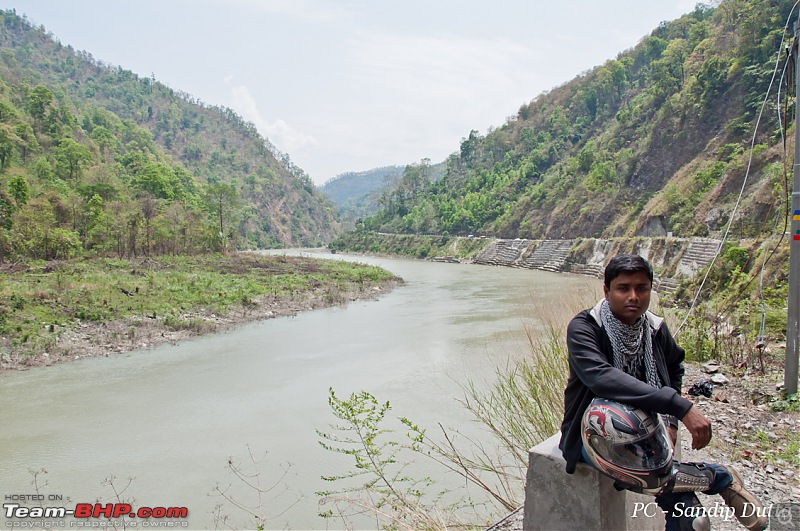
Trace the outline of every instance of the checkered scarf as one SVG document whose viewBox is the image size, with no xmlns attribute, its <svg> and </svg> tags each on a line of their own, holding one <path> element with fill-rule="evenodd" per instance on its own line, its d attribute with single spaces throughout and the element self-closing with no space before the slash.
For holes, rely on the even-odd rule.
<svg viewBox="0 0 800 531">
<path fill-rule="evenodd" d="M 611 341 L 613 354 L 613 366 L 638 379 L 643 362 L 647 383 L 652 386 L 658 388 L 662 387 L 653 354 L 651 328 L 647 319 L 646 315 L 642 315 L 633 325 L 628 325 L 620 321 L 611 311 L 607 300 L 603 300 L 600 310 L 601 320 Z"/>
</svg>

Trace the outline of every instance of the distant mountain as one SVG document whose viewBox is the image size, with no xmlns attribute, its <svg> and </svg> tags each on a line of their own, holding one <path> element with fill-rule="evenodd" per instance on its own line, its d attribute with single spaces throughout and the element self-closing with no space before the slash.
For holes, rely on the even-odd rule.
<svg viewBox="0 0 800 531">
<path fill-rule="evenodd" d="M 363 197 L 376 190 L 383 188 L 391 188 L 400 178 L 405 168 L 401 166 L 387 166 L 360 172 L 349 172 L 341 174 L 327 181 L 319 189 L 333 200 L 338 206 L 342 206 L 349 201 Z"/>
<path fill-rule="evenodd" d="M 429 160 L 425 159 L 418 164 L 413 164 L 404 167 L 398 166 L 392 166 L 377 168 L 361 172 L 350 172 L 339 175 L 329 180 L 319 190 L 329 196 L 338 207 L 339 215 L 345 227 L 353 228 L 355 221 L 372 215 L 379 211 L 388 196 L 398 188 L 407 172 L 413 172 L 424 165 L 426 169 L 426 180 L 433 181 L 441 178 L 444 173 L 445 166 L 442 162 L 431 166 Z"/>
<path fill-rule="evenodd" d="M 95 60 L 90 53 L 64 46 L 52 35 L 11 10 L 0 13 L 0 220 L 5 230 L 0 248 L 5 254 L 36 255 L 38 232 L 61 235 L 70 251 L 58 253 L 48 248 L 47 257 L 84 252 L 130 254 L 240 248 L 317 245 L 329 240 L 339 231 L 334 204 L 317 190 L 307 175 L 231 109 L 206 105 L 189 95 L 150 78 Z"/>
<path fill-rule="evenodd" d="M 790 0 L 723 0 L 716 9 L 699 3 L 694 11 L 674 21 L 663 23 L 630 50 L 523 105 L 509 121 L 484 135 L 472 131 L 446 163 L 445 176 L 424 186 L 407 186 L 386 196 L 380 211 L 365 220 L 364 228 L 380 231 L 470 234 L 516 238 L 555 238 L 674 235 L 679 236 L 722 235 L 735 205 L 739 206 L 732 224 L 737 236 L 753 237 L 774 226 L 775 213 L 785 208 L 788 191 L 784 180 L 780 116 L 790 120 L 794 110 L 776 107 L 788 103 L 787 78 L 780 78 L 787 58 L 780 39 L 792 34 L 783 30 L 794 3 Z M 749 148 L 760 115 L 751 165 Z M 760 114 L 767 90 L 771 89 L 765 113 Z M 739 191 L 749 168 L 748 180 L 739 202 Z"/>
</svg>

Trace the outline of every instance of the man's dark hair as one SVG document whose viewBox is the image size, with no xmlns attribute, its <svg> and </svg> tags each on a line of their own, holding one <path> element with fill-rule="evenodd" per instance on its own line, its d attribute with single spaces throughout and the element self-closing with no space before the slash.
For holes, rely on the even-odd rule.
<svg viewBox="0 0 800 531">
<path fill-rule="evenodd" d="M 653 271 L 651 266 L 645 259 L 640 256 L 631 254 L 620 254 L 611 259 L 605 268 L 604 279 L 605 287 L 610 288 L 611 281 L 621 274 L 628 274 L 640 272 L 646 273 L 651 284 L 653 280 Z"/>
</svg>

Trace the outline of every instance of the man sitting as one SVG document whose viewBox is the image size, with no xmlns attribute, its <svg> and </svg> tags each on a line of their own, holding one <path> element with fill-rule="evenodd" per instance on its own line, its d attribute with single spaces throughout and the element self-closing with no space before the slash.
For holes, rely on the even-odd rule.
<svg viewBox="0 0 800 531">
<path fill-rule="evenodd" d="M 712 435 L 711 422 L 688 400 L 681 396 L 684 350 L 676 344 L 663 319 L 648 311 L 654 273 L 649 263 L 640 256 L 624 254 L 614 257 L 605 268 L 604 289 L 605 298 L 593 308 L 582 311 L 573 318 L 567 329 L 568 356 L 570 372 L 565 392 L 565 410 L 559 446 L 566 461 L 566 472 L 574 473 L 577 462 L 584 461 L 614 479 L 618 487 L 656 495 L 656 500 L 665 513 L 667 531 L 708 527 L 708 519 L 683 517 L 688 511 L 674 509 L 688 505 L 701 506 L 693 492 L 720 495 L 747 529 L 761 531 L 768 524 L 760 503 L 744 486 L 740 475 L 734 468 L 708 463 L 674 463 L 671 459 L 671 448 L 676 443 L 678 420 L 682 422 L 691 435 L 693 448 L 700 449 L 709 443 Z M 648 465 L 632 466 L 626 462 L 625 452 L 648 452 L 654 449 L 617 444 L 627 436 L 643 438 L 645 433 L 657 439 L 659 430 L 664 431 L 670 445 L 668 465 L 663 455 Z M 643 418 L 637 427 L 626 426 L 628 431 L 640 430 L 639 436 L 627 432 L 624 418 L 635 419 L 624 412 L 614 424 L 608 405 L 592 401 L 597 398 L 620 403 L 622 407 L 609 406 L 616 411 L 627 410 L 661 414 L 669 425 L 666 429 L 660 420 L 651 427 Z M 602 451 L 604 445 L 616 453 Z M 608 430 L 604 417 L 609 416 Z"/>
</svg>

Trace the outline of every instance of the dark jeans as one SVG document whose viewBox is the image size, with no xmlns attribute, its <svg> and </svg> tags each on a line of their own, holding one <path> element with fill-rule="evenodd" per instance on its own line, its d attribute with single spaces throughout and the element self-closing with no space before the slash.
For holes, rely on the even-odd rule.
<svg viewBox="0 0 800 531">
<path fill-rule="evenodd" d="M 674 493 L 670 492 L 661 494 L 655 497 L 655 501 L 664 512 L 666 525 L 664 531 L 679 531 L 681 528 L 679 518 L 674 515 L 681 514 L 685 511 L 675 511 L 676 506 L 681 507 L 687 507 L 692 501 L 694 496 L 694 492 L 686 492 Z M 733 479 L 729 472 L 723 467 L 716 464 L 702 463 L 714 472 L 714 479 L 708 489 L 702 492 L 708 495 L 718 494 L 732 483 Z M 585 463 L 601 472 L 589 459 L 584 447 L 582 449 L 581 456 L 581 460 Z"/>
</svg>

